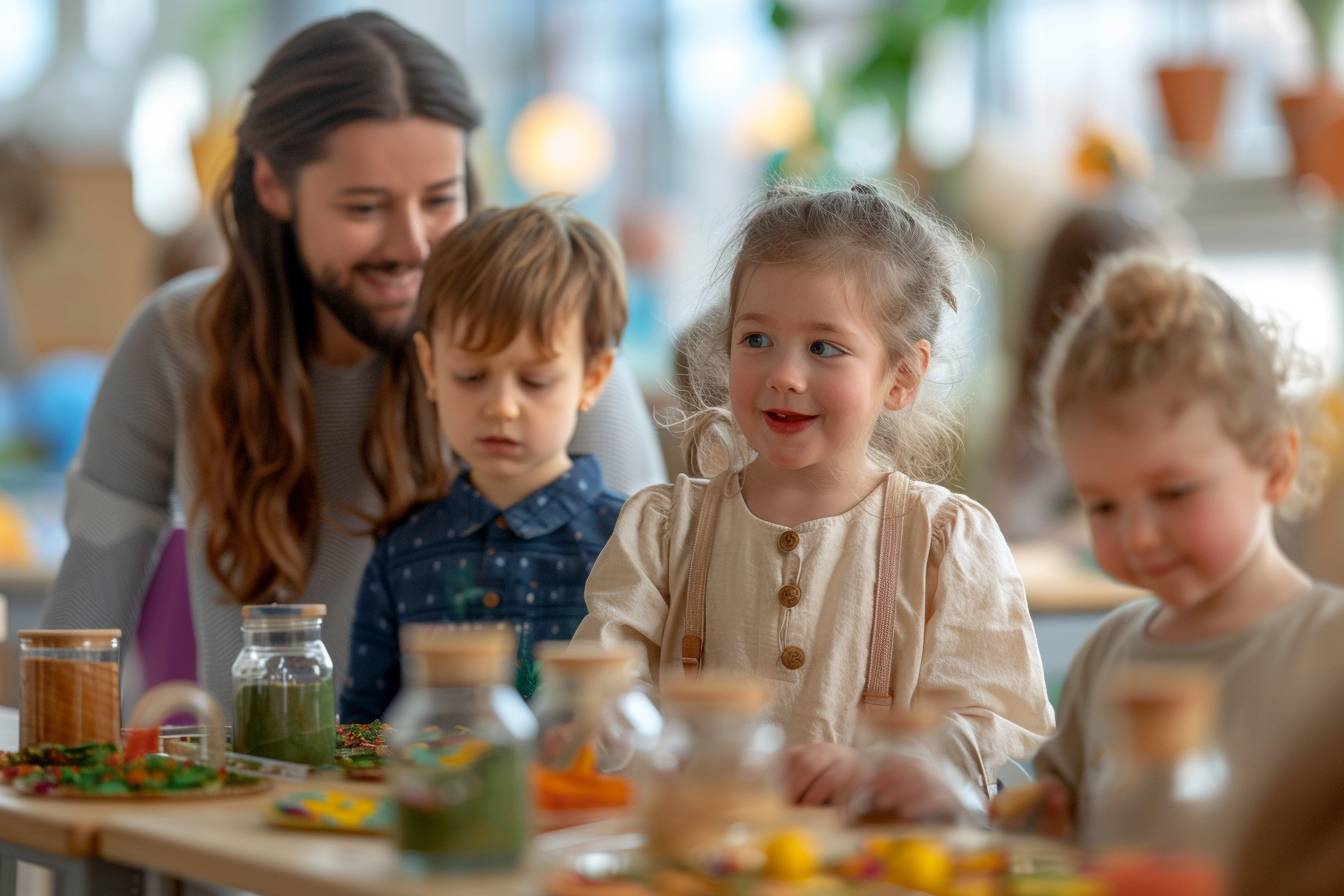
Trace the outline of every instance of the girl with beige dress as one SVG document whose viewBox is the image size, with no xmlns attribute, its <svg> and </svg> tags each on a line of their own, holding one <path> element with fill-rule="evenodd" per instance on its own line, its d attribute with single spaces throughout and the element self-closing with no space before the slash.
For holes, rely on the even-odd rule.
<svg viewBox="0 0 1344 896">
<path fill-rule="evenodd" d="M 691 390 L 699 405 L 688 418 L 687 451 L 692 468 L 713 474 L 644 489 L 629 500 L 586 585 L 588 615 L 575 637 L 634 644 L 649 685 L 710 669 L 753 674 L 773 684 L 773 718 L 787 734 L 786 775 L 791 798 L 808 805 L 840 801 L 854 784 L 859 763 L 854 744 L 859 711 L 907 710 L 917 698 L 935 697 L 944 708 L 950 755 L 983 794 L 993 787 L 995 769 L 1009 758 L 1027 756 L 1054 729 L 1039 654 L 1020 578 L 994 519 L 973 500 L 922 480 L 946 472 L 956 444 L 948 408 L 921 393 L 960 263 L 960 244 L 948 228 L 916 207 L 864 183 L 843 191 L 774 188 L 750 213 L 735 239 L 727 305 L 691 342 Z M 904 780 L 892 793 L 919 790 Z"/>
</svg>

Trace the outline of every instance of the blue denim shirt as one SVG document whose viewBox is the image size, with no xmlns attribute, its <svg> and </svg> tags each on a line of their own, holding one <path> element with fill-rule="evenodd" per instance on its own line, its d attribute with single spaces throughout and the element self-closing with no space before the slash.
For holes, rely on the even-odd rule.
<svg viewBox="0 0 1344 896">
<path fill-rule="evenodd" d="M 342 722 L 366 722 L 381 718 L 401 687 L 400 625 L 415 622 L 499 622 L 513 625 L 518 637 L 519 691 L 528 698 L 537 683 L 531 657 L 537 640 L 569 640 L 585 613 L 584 588 L 588 573 L 614 528 L 624 498 L 604 488 L 600 466 L 592 456 L 582 455 L 564 475 L 501 512 L 472 485 L 464 471 L 444 498 L 420 507 L 377 543 L 363 576 L 352 625 L 349 672 L 341 692 L 340 715 Z"/>
</svg>

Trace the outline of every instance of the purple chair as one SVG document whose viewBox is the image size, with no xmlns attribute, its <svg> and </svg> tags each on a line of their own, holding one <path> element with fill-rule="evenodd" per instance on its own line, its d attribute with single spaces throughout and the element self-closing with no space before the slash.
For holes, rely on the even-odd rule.
<svg viewBox="0 0 1344 896">
<path fill-rule="evenodd" d="M 162 682 L 170 680 L 197 681 L 196 652 L 190 601 L 185 548 L 186 538 L 184 529 L 175 529 L 163 547 L 156 570 L 147 591 L 137 632 L 140 658 L 146 690 Z"/>
</svg>

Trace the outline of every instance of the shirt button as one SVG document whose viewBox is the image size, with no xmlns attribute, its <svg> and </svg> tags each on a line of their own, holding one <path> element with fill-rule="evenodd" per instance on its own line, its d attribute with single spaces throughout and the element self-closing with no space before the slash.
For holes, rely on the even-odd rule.
<svg viewBox="0 0 1344 896">
<path fill-rule="evenodd" d="M 778 591 L 778 599 L 781 605 L 786 608 L 791 608 L 797 605 L 801 599 L 801 589 L 796 585 L 788 584 L 781 587 Z"/>
<path fill-rule="evenodd" d="M 493 609 L 499 606 L 501 598 L 498 593 L 491 591 L 484 594 L 482 598 L 482 603 L 485 608 L 489 609 Z"/>
<path fill-rule="evenodd" d="M 508 525 L 507 520 L 503 516 L 499 516 L 496 521 L 496 526 L 501 529 L 507 529 Z"/>
<path fill-rule="evenodd" d="M 791 552 L 796 549 L 799 543 L 799 537 L 798 533 L 792 530 L 787 530 L 779 535 L 777 544 L 780 550 L 786 553 Z"/>
<path fill-rule="evenodd" d="M 805 653 L 802 648 L 795 646 L 789 646 L 782 651 L 781 660 L 784 666 L 790 670 L 796 670 L 800 668 L 804 665 L 806 658 Z"/>
</svg>

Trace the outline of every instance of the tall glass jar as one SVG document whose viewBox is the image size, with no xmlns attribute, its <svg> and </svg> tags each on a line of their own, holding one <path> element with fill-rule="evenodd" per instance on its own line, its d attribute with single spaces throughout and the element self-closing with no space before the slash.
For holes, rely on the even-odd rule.
<svg viewBox="0 0 1344 896">
<path fill-rule="evenodd" d="M 784 809 L 780 757 L 783 741 L 781 728 L 762 719 L 769 697 L 763 682 L 707 671 L 697 678 L 671 678 L 660 685 L 664 721 L 662 735 L 642 763 L 640 810 L 649 854 L 655 862 L 696 865 L 755 841 L 766 825 Z"/>
<path fill-rule="evenodd" d="M 79 630 L 23 630 L 19 632 L 20 706 L 20 747 L 48 743 L 71 746 L 93 741 L 118 743 L 120 739 L 120 629 L 83 629 Z"/>
<path fill-rule="evenodd" d="M 1094 784 L 1088 787 L 1081 832 L 1084 843 L 1101 854 L 1103 872 L 1117 875 L 1116 889 L 1129 891 L 1118 880 L 1143 880 L 1142 888 L 1168 887 L 1163 892 L 1203 893 L 1220 890 L 1220 869 L 1226 858 L 1229 767 L 1213 736 L 1217 688 L 1215 678 L 1204 669 L 1169 666 L 1137 666 L 1122 670 L 1108 686 L 1115 741 L 1103 758 Z"/>
<path fill-rule="evenodd" d="M 919 823 L 987 825 L 987 802 L 985 794 L 953 759 L 954 749 L 941 706 L 930 701 L 904 709 L 867 709 L 860 717 L 858 729 L 859 772 L 846 806 L 849 816 L 858 823 Z"/>
<path fill-rule="evenodd" d="M 232 667 L 234 707 L 234 751 L 242 753 L 317 766 L 332 764 L 335 750 L 335 710 L 332 660 L 321 639 L 321 625 L 327 609 L 324 604 L 278 604 L 243 606 L 243 646 Z"/>
<path fill-rule="evenodd" d="M 535 750 L 538 723 L 513 684 L 517 640 L 511 628 L 465 628 L 448 625 L 407 625 L 401 631 L 405 685 L 390 709 L 391 789 L 397 805 L 396 841 L 405 870 L 417 874 L 451 870 L 517 867 L 525 856 L 531 833 L 531 797 L 528 772 Z"/>
<path fill-rule="evenodd" d="M 649 752 L 661 732 L 662 718 L 645 691 L 636 686 L 634 655 L 630 648 L 605 646 L 595 642 L 547 642 L 537 645 L 535 652 L 542 666 L 541 684 L 531 704 L 540 726 L 536 802 L 537 808 L 571 815 L 576 821 L 586 812 L 612 811 L 632 804 L 633 787 L 625 772 L 637 752 Z"/>
</svg>

